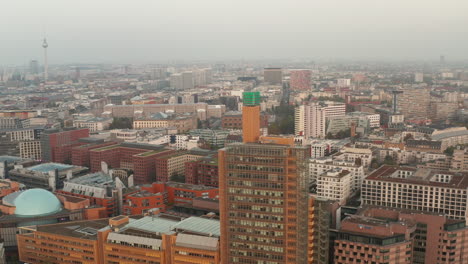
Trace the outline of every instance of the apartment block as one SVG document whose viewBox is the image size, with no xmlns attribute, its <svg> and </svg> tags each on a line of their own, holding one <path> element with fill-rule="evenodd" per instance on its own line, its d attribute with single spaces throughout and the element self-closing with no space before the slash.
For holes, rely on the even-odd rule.
<svg viewBox="0 0 468 264">
<path fill-rule="evenodd" d="M 353 179 L 351 173 L 348 171 L 340 168 L 336 168 L 327 171 L 317 176 L 317 197 L 328 199 L 334 201 L 338 201 L 341 206 L 345 204 L 352 194 L 353 186 Z"/>
<path fill-rule="evenodd" d="M 420 168 L 392 166 L 384 165 L 367 176 L 363 182 L 361 195 L 362 205 L 382 206 L 401 209 L 407 209 L 446 215 L 448 218 L 466 220 L 467 201 L 468 189 L 468 177 L 467 173 L 457 173 L 446 171 L 438 171 Z"/>
</svg>

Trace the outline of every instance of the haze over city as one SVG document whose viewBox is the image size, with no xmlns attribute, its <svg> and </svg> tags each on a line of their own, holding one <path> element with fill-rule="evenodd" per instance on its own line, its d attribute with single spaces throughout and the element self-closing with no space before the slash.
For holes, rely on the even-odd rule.
<svg viewBox="0 0 468 264">
<path fill-rule="evenodd" d="M 55 0 L 9 0 L 0 6 L 0 264 L 351 264 L 468 264 L 468 0 L 286 0 L 167 0 L 89 0 L 77 1 Z"/>
<path fill-rule="evenodd" d="M 41 59 L 41 42 L 45 35 L 50 43 L 49 59 L 51 64 L 70 63 L 146 63 L 181 60 L 186 61 L 196 60 L 255 59 L 301 59 L 308 58 L 316 60 L 343 59 L 382 60 L 437 60 L 441 54 L 454 60 L 467 60 L 468 32 L 467 0 L 422 0 L 406 1 L 402 0 L 386 1 L 365 0 L 347 1 L 334 0 L 328 1 L 293 0 L 289 1 L 248 0 L 228 1 L 210 0 L 188 1 L 177 0 L 165 1 L 117 1 L 107 0 L 95 1 L 87 0 L 76 2 L 53 0 L 38 1 L 4 1 L 1 6 L 0 29 L 2 48 L 0 52 L 0 64 L 26 65 L 30 59 Z"/>
</svg>

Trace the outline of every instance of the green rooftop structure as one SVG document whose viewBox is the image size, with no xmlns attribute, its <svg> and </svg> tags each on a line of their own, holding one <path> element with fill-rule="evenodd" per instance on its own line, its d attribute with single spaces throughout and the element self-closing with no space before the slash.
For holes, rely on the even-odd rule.
<svg viewBox="0 0 468 264">
<path fill-rule="evenodd" d="M 243 105 L 246 106 L 258 106 L 260 103 L 260 92 L 244 92 L 243 95 Z"/>
</svg>

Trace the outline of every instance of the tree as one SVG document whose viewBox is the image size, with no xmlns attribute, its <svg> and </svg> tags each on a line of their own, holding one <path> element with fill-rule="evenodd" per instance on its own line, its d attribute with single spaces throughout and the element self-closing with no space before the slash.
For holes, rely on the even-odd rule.
<svg viewBox="0 0 468 264">
<path fill-rule="evenodd" d="M 406 142 L 410 139 L 414 139 L 413 135 L 410 133 L 408 133 L 404 138 L 404 142 Z"/>
<path fill-rule="evenodd" d="M 292 105 L 284 104 L 282 103 L 281 105 L 273 109 L 273 113 L 276 117 L 276 118 L 275 122 L 270 125 L 269 128 L 269 134 L 293 134 L 294 132 L 294 111 L 295 107 Z"/>
<path fill-rule="evenodd" d="M 109 127 L 109 129 L 131 129 L 133 126 L 133 120 L 132 118 L 122 117 L 117 117 L 113 119 L 113 121 Z"/>
<path fill-rule="evenodd" d="M 449 156 L 453 156 L 454 150 L 455 150 L 455 146 L 451 146 L 447 148 L 444 152 L 445 154 Z"/>
<path fill-rule="evenodd" d="M 371 167 L 372 169 L 376 169 L 378 168 L 380 164 L 378 162 L 376 158 L 373 158 L 371 162 L 370 168 Z"/>
<path fill-rule="evenodd" d="M 170 178 L 170 180 L 176 182 L 185 183 L 185 177 L 184 175 L 180 173 L 174 172 Z"/>
<path fill-rule="evenodd" d="M 396 163 L 392 156 L 388 155 L 387 155 L 384 160 L 384 164 L 389 165 L 396 165 Z"/>
</svg>

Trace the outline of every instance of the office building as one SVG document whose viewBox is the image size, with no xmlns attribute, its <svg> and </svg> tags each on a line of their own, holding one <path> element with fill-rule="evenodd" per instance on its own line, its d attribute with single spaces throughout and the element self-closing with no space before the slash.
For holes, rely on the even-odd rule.
<svg viewBox="0 0 468 264">
<path fill-rule="evenodd" d="M 38 74 L 39 72 L 39 64 L 37 60 L 31 60 L 29 66 L 29 73 L 34 74 Z"/>
<path fill-rule="evenodd" d="M 351 263 L 357 260 L 380 263 L 412 263 L 416 264 L 435 263 L 464 263 L 467 243 L 465 239 L 468 231 L 464 220 L 453 220 L 442 214 L 425 213 L 420 211 L 406 209 L 396 210 L 389 208 L 370 206 L 366 206 L 358 210 L 357 214 L 349 216 L 343 220 L 337 233 L 334 247 L 335 263 Z"/>
<path fill-rule="evenodd" d="M 166 149 L 162 146 L 158 145 L 154 145 L 134 143 L 123 143 L 119 144 L 115 144 L 91 149 L 89 151 L 90 168 L 92 172 L 96 172 L 101 171 L 101 163 L 104 162 L 111 168 L 119 168 L 132 170 L 134 173 L 135 184 L 145 184 L 154 182 L 156 179 L 156 158 L 174 152 L 173 150 Z"/>
<path fill-rule="evenodd" d="M 310 150 L 304 147 L 295 147 L 293 138 L 269 137 L 260 138 L 258 132 L 260 117 L 259 111 L 253 111 L 243 117 L 244 127 L 256 123 L 255 129 L 244 129 L 244 143 L 234 143 L 219 151 L 220 201 L 221 231 L 221 249 L 222 263 L 295 263 L 302 264 L 307 263 L 307 219 L 308 215 L 307 208 L 308 189 L 305 162 L 310 154 Z M 250 104 L 256 101 L 243 100 Z M 245 93 L 244 98 L 252 95 Z"/>
<path fill-rule="evenodd" d="M 218 161 L 217 157 L 208 156 L 199 160 L 185 163 L 185 179 L 186 183 L 202 185 L 216 187 L 218 187 L 219 182 L 218 165 Z"/>
<path fill-rule="evenodd" d="M 80 221 L 41 226 L 25 227 L 20 229 L 18 236 L 18 248 L 21 261 L 31 263 L 86 263 L 100 264 L 119 263 L 156 263 L 163 264 L 186 263 L 207 263 L 220 264 L 219 237 L 219 221 L 205 217 L 190 217 L 185 219 L 170 215 L 159 214 L 140 217 L 117 216 L 113 218 L 93 221 Z"/>
<path fill-rule="evenodd" d="M 49 129 L 42 132 L 40 139 L 41 143 L 42 159 L 44 161 L 62 163 L 71 163 L 71 156 L 73 147 L 81 145 L 78 139 L 89 137 L 89 129 L 77 129 L 65 130 Z"/>
<path fill-rule="evenodd" d="M 172 177 L 183 176 L 185 171 L 185 163 L 195 161 L 201 159 L 204 155 L 199 155 L 195 152 L 183 151 L 174 152 L 156 157 L 155 160 L 155 164 L 156 168 L 155 172 L 156 176 L 156 181 L 166 182 L 172 180 Z"/>
<path fill-rule="evenodd" d="M 311 87 L 311 70 L 305 69 L 290 70 L 290 89 L 294 91 L 310 91 Z"/>
<path fill-rule="evenodd" d="M 249 142 L 258 142 L 260 135 L 260 105 L 259 107 L 260 101 L 260 92 L 244 92 L 243 97 L 242 120 L 242 133 L 244 143 Z"/>
<path fill-rule="evenodd" d="M 265 68 L 264 71 L 264 81 L 267 83 L 275 85 L 281 85 L 282 83 L 282 69 L 280 68 Z"/>
<path fill-rule="evenodd" d="M 399 95 L 398 103 L 401 114 L 407 119 L 427 119 L 429 115 L 430 94 L 430 90 L 427 88 L 410 88 L 409 87 L 402 89 L 403 93 Z"/>
<path fill-rule="evenodd" d="M 341 225 L 334 243 L 334 259 L 333 263 L 341 264 L 356 263 L 359 261 L 363 263 L 401 263 L 408 264 L 412 263 L 412 239 L 415 228 L 415 222 L 399 221 L 391 222 L 384 220 L 359 216 L 351 216 L 342 221 Z"/>
</svg>

